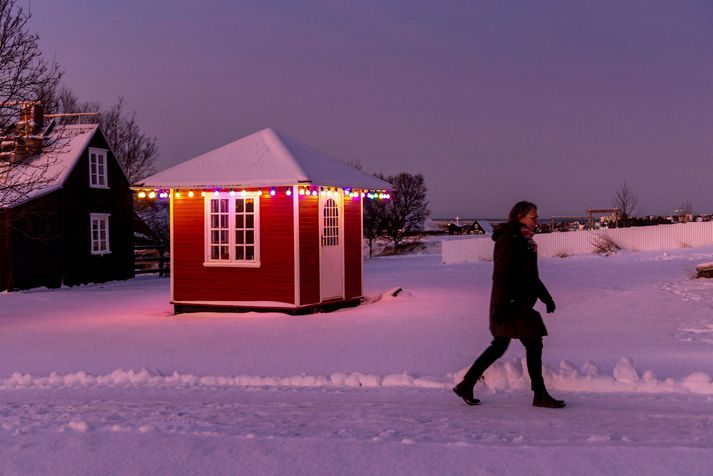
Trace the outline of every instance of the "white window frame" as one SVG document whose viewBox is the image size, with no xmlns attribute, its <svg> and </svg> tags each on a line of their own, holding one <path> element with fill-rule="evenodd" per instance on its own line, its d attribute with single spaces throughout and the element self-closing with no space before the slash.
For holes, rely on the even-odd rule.
<svg viewBox="0 0 713 476">
<path fill-rule="evenodd" d="M 204 203 L 204 266 L 211 267 L 240 267 L 255 268 L 260 267 L 260 194 L 257 192 L 236 192 L 233 197 L 227 192 L 220 192 L 218 197 L 212 193 L 206 192 Z M 236 252 L 236 224 L 236 200 L 247 198 L 253 198 L 254 208 L 253 214 L 254 218 L 254 258 L 251 260 L 239 260 L 235 258 Z M 228 241 L 229 255 L 230 259 L 226 260 L 215 259 L 211 259 L 211 199 L 227 199 L 229 204 L 228 211 Z"/>
<path fill-rule="evenodd" d="M 90 213 L 90 251 L 92 255 L 102 255 L 111 254 L 110 243 L 110 219 L 111 214 L 105 213 Z M 104 241 L 100 237 L 95 240 L 94 236 L 95 226 L 94 228 L 95 223 L 100 224 L 104 224 L 106 235 Z M 102 241 L 105 245 L 105 249 L 101 249 Z M 97 232 L 101 230 L 101 225 L 99 225 Z M 95 244 L 97 244 L 96 249 L 95 248 Z"/>
<path fill-rule="evenodd" d="M 109 150 L 96 148 L 88 148 L 89 166 L 89 186 L 93 188 L 109 189 L 108 178 L 108 161 L 107 159 Z M 93 163 L 92 158 L 93 154 L 97 160 L 93 162 L 96 166 L 96 171 L 91 170 Z M 100 165 L 103 169 L 103 173 L 99 173 Z M 103 184 L 100 183 L 100 179 L 103 179 Z"/>
</svg>

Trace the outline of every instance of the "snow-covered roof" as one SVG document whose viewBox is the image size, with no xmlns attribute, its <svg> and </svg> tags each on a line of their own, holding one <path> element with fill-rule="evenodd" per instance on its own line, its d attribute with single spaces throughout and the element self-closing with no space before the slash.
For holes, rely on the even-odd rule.
<svg viewBox="0 0 713 476">
<path fill-rule="evenodd" d="M 476 221 L 481 228 L 482 228 L 486 235 L 490 235 L 489 236 L 493 234 L 494 229 L 490 221 L 483 219 L 477 219 Z"/>
<path fill-rule="evenodd" d="M 267 128 L 165 170 L 142 180 L 137 186 L 161 188 L 263 187 L 296 185 L 300 183 L 374 190 L 384 190 L 393 189 L 390 184 L 344 163 L 340 162 L 317 150 L 273 129 Z"/>
<path fill-rule="evenodd" d="M 0 178 L 6 183 L 26 183 L 35 182 L 39 185 L 27 191 L 7 194 L 6 201 L 12 207 L 16 206 L 61 188 L 99 127 L 96 123 L 95 124 L 73 125 L 58 126 L 48 138 L 49 144 L 42 153 L 21 166 L 14 167 L 6 177 Z"/>
</svg>

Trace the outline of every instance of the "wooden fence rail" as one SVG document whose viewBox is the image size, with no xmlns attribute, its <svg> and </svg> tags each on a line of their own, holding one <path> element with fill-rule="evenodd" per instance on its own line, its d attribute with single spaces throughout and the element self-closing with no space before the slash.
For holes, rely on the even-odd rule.
<svg viewBox="0 0 713 476">
<path fill-rule="evenodd" d="M 134 271 L 136 275 L 141 274 L 158 273 L 161 277 L 170 275 L 170 258 L 167 247 L 148 245 L 136 245 L 134 248 Z"/>
</svg>

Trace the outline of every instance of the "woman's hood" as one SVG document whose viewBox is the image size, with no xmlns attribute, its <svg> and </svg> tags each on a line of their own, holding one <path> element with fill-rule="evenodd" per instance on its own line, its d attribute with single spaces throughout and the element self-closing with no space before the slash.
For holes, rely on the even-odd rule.
<svg viewBox="0 0 713 476">
<path fill-rule="evenodd" d="M 492 236 L 493 241 L 495 241 L 501 236 L 505 234 L 511 234 L 516 235 L 524 225 L 520 223 L 507 222 L 495 226 Z"/>
</svg>

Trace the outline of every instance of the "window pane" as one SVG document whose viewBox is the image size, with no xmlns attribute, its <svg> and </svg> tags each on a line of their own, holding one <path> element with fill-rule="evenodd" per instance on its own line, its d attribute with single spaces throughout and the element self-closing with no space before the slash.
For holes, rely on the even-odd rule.
<svg viewBox="0 0 713 476">
<path fill-rule="evenodd" d="M 211 260 L 230 261 L 254 261 L 257 251 L 255 246 L 257 219 L 256 215 L 257 207 L 256 199 L 251 198 L 210 198 L 210 241 L 212 245 L 208 252 Z"/>
</svg>

